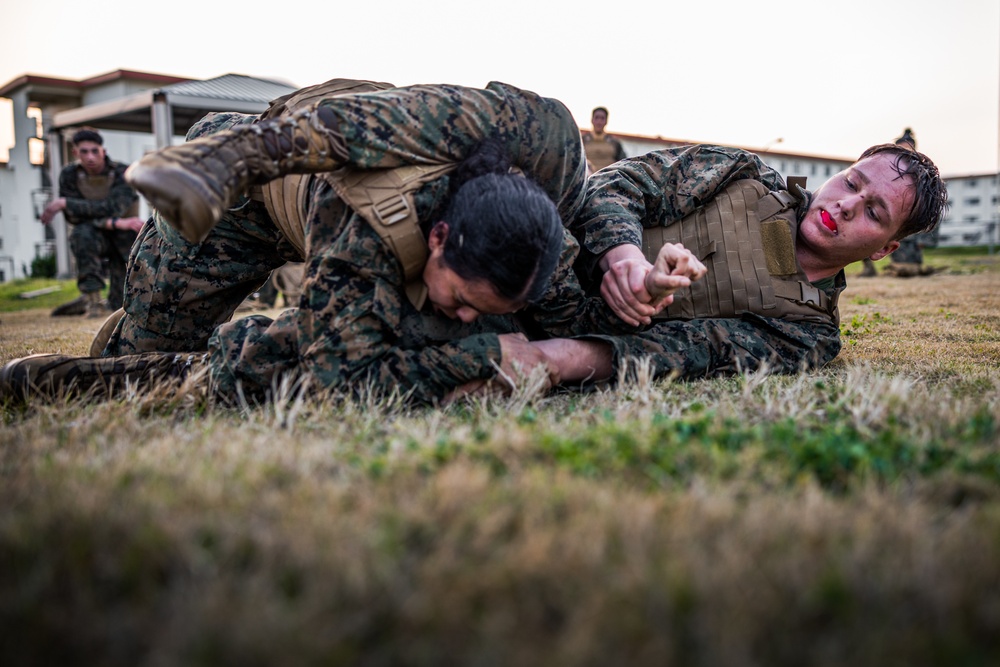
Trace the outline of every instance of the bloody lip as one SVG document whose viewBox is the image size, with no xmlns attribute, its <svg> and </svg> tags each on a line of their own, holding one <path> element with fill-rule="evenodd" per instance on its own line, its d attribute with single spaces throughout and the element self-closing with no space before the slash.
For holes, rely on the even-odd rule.
<svg viewBox="0 0 1000 667">
<path fill-rule="evenodd" d="M 837 233 L 837 226 L 836 224 L 828 212 L 824 210 L 820 210 L 821 221 L 824 226 L 828 228 L 832 232 Z"/>
</svg>

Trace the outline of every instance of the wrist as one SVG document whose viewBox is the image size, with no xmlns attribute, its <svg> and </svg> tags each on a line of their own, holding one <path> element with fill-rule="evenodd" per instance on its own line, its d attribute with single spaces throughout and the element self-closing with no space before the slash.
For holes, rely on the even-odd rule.
<svg viewBox="0 0 1000 667">
<path fill-rule="evenodd" d="M 629 243 L 624 243 L 612 247 L 600 258 L 599 265 L 601 270 L 606 272 L 613 264 L 627 259 L 638 260 L 645 260 L 645 256 L 640 247 Z"/>
<path fill-rule="evenodd" d="M 118 228 L 117 224 L 118 220 L 118 218 L 113 216 L 110 220 L 110 229 L 113 230 L 117 230 Z"/>
</svg>

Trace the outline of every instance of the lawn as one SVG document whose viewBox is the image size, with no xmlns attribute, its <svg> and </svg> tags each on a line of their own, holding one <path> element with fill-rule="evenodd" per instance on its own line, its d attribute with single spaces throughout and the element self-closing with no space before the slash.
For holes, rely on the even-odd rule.
<svg viewBox="0 0 1000 667">
<path fill-rule="evenodd" d="M 1000 664 L 1000 258 L 936 252 L 927 261 L 946 270 L 923 278 L 855 277 L 861 266 L 848 267 L 850 286 L 841 301 L 844 352 L 823 371 L 790 377 L 758 375 L 691 382 L 650 382 L 640 364 L 612 390 L 539 396 L 526 389 L 507 399 L 416 410 L 386 398 L 300 400 L 290 391 L 270 405 L 223 409 L 195 391 L 172 395 L 138 390 L 106 403 L 64 402 L 0 409 L 0 661 L 6 664 L 239 665 L 981 665 Z M 50 318 L 47 307 L 11 312 L 0 296 L 0 361 L 42 350 L 82 355 L 99 323 L 81 318 Z"/>
</svg>

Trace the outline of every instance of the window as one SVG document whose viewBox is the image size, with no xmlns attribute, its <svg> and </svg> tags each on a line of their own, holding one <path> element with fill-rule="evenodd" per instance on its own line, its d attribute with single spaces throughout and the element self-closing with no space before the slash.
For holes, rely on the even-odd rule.
<svg viewBox="0 0 1000 667">
<path fill-rule="evenodd" d="M 14 145 L 14 132 L 13 101 L 7 98 L 0 98 L 0 164 L 5 164 L 9 162 L 9 156 L 10 150 Z"/>
<path fill-rule="evenodd" d="M 28 146 L 29 160 L 32 165 L 41 166 L 45 164 L 45 143 L 42 138 L 43 134 L 42 110 L 37 107 L 28 107 L 26 114 L 27 118 L 35 120 L 35 136 L 28 139 Z"/>
<path fill-rule="evenodd" d="M 978 206 L 981 201 L 979 197 L 971 197 L 964 200 L 964 205 L 969 206 Z"/>
<path fill-rule="evenodd" d="M 972 188 L 977 187 L 978 183 L 977 179 L 970 179 L 966 181 L 966 187 L 968 188 Z"/>
</svg>

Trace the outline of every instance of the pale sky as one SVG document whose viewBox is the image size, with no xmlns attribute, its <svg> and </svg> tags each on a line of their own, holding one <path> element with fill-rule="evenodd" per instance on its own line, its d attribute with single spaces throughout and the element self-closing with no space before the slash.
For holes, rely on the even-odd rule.
<svg viewBox="0 0 1000 667">
<path fill-rule="evenodd" d="M 1000 95 L 1000 6 L 999 0 L 800 0 L 786 4 L 741 0 L 614 2 L 583 0 L 396 0 L 215 3 L 209 1 L 33 0 L 1 3 L 0 12 L 0 86 L 25 73 L 82 79 L 122 68 L 203 79 L 231 72 L 280 79 L 301 87 L 335 77 L 374 79 L 399 84 L 446 82 L 480 87 L 496 79 L 564 101 L 582 127 L 589 127 L 590 110 L 599 104 L 611 109 L 608 130 L 754 148 L 772 144 L 776 149 L 850 159 L 872 144 L 894 140 L 905 127 L 913 127 L 920 149 L 935 160 L 945 175 L 996 172 L 1000 161 L 998 134 Z"/>
</svg>

